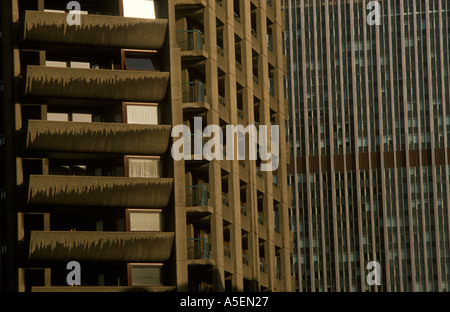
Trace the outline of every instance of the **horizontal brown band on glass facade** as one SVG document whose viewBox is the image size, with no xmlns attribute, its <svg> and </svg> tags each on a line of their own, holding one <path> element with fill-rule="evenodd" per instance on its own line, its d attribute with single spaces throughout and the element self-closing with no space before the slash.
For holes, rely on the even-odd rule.
<svg viewBox="0 0 450 312">
<path fill-rule="evenodd" d="M 344 155 L 331 155 L 304 157 L 297 157 L 297 173 L 306 173 L 306 162 L 309 158 L 309 172 L 327 172 L 331 171 L 331 157 L 333 157 L 334 165 L 334 171 L 351 171 L 356 169 L 355 154 L 348 154 Z M 368 153 L 362 153 L 358 154 L 359 162 L 359 169 L 363 170 L 383 168 L 401 168 L 407 166 L 406 157 L 406 151 L 387 151 L 382 153 L 384 164 L 382 165 L 380 152 Z M 409 151 L 409 167 L 428 166 L 432 166 L 432 149 L 425 150 L 413 150 Z M 446 164 L 445 160 L 445 148 L 434 149 L 435 159 L 435 165 L 442 165 Z M 294 174 L 294 162 L 292 158 L 287 170 L 289 174 Z M 450 160 L 446 162 L 450 165 Z M 448 151 L 450 154 L 450 147 Z"/>
</svg>

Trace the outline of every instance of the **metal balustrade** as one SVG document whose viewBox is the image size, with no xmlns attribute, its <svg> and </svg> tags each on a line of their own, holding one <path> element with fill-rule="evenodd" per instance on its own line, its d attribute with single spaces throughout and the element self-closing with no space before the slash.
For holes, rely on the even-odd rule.
<svg viewBox="0 0 450 312">
<path fill-rule="evenodd" d="M 191 200 L 192 206 L 203 206 L 203 207 L 208 205 L 208 197 L 207 186 L 205 185 L 193 185 L 191 186 L 187 186 L 187 188 L 192 190 L 191 196 Z"/>
<path fill-rule="evenodd" d="M 188 248 L 193 248 L 193 253 L 189 254 L 191 259 L 210 259 L 210 246 L 208 240 L 208 238 L 188 238 L 188 242 L 189 241 L 193 242 L 193 246 Z"/>
<path fill-rule="evenodd" d="M 205 100 L 206 87 L 205 86 L 202 82 L 198 81 L 194 81 L 192 82 L 183 82 L 183 102 L 187 103 L 188 102 L 204 102 Z"/>
<path fill-rule="evenodd" d="M 177 31 L 177 33 L 186 33 L 187 35 L 187 46 L 181 48 L 184 48 L 184 50 L 193 51 L 198 51 L 203 49 L 204 42 L 203 41 L 203 34 L 201 30 L 200 30 L 194 29 L 196 30 L 189 30 Z"/>
</svg>

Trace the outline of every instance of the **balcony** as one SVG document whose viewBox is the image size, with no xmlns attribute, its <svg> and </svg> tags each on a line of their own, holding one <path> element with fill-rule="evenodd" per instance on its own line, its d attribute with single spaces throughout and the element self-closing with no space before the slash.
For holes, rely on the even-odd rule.
<svg viewBox="0 0 450 312">
<path fill-rule="evenodd" d="M 81 15 L 81 25 L 68 25 L 67 20 L 68 13 L 59 13 L 39 11 L 26 11 L 24 21 L 24 34 L 23 38 L 24 42 L 63 44 L 81 46 L 97 46 L 134 49 L 155 50 L 161 49 L 164 43 L 167 29 L 168 21 L 164 19 L 154 19 L 126 18 L 118 16 L 94 15 Z"/>
<path fill-rule="evenodd" d="M 199 81 L 195 81 L 191 82 L 183 82 L 182 97 L 183 105 L 183 109 L 187 111 L 195 112 L 204 111 L 208 111 L 210 108 L 210 104 L 205 102 L 206 96 L 206 88 L 205 84 Z"/>
<path fill-rule="evenodd" d="M 159 208 L 163 208 L 167 206 L 169 202 L 172 190 L 173 179 L 169 178 L 134 178 L 87 176 L 68 176 L 46 175 L 30 175 L 28 194 L 28 204 L 32 205 L 55 206 L 107 207 Z"/>
<path fill-rule="evenodd" d="M 272 34 L 268 34 L 267 37 L 267 47 L 269 51 L 273 52 L 273 38 Z"/>
<path fill-rule="evenodd" d="M 189 206 L 196 206 L 207 207 L 208 205 L 208 195 L 207 186 L 205 185 L 190 185 L 192 186 L 187 186 L 187 191 L 186 189 L 187 197 L 186 201 Z"/>
<path fill-rule="evenodd" d="M 208 238 L 189 238 L 188 241 L 188 258 L 191 259 L 210 259 L 210 246 L 208 240 Z"/>
<path fill-rule="evenodd" d="M 184 103 L 191 102 L 204 102 L 205 100 L 206 87 L 203 83 L 199 81 L 194 81 L 196 82 L 183 82 L 183 101 Z"/>
<path fill-rule="evenodd" d="M 36 120 L 29 120 L 28 124 L 27 143 L 26 148 L 30 150 L 50 152 L 106 153 L 111 153 L 135 155 L 163 155 L 167 150 L 169 145 L 171 126 L 167 125 L 147 125 L 115 123 L 99 123 L 67 122 Z"/>
<path fill-rule="evenodd" d="M 204 37 L 202 31 L 197 29 L 192 30 L 187 30 L 177 31 L 177 41 L 181 49 L 181 56 L 183 60 L 194 60 L 199 58 L 204 59 L 208 58 L 207 52 L 203 49 L 204 45 Z"/>
<path fill-rule="evenodd" d="M 79 261 L 110 261 L 133 262 L 165 262 L 170 256 L 174 239 L 174 233 L 168 232 L 164 233 L 158 232 L 106 232 L 84 231 L 31 231 L 29 250 L 29 259 L 34 260 L 49 261 L 53 260 L 70 261 L 74 260 Z"/>
<path fill-rule="evenodd" d="M 226 106 L 226 103 L 224 97 L 220 95 L 218 95 L 218 100 L 220 105 L 224 107 Z"/>
<path fill-rule="evenodd" d="M 169 73 L 152 71 L 115 70 L 95 69 L 63 68 L 54 68 L 50 67 L 29 65 L 27 69 L 25 95 L 41 97 L 70 98 L 108 100 L 136 102 L 159 102 L 163 100 L 165 96 L 169 78 Z"/>
<path fill-rule="evenodd" d="M 244 204 L 241 203 L 240 207 L 240 211 L 242 216 L 247 216 L 247 210 L 245 202 Z"/>
</svg>

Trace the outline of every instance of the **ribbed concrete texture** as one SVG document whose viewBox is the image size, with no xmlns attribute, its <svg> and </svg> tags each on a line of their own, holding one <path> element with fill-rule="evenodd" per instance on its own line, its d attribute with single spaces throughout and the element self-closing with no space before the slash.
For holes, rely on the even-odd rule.
<svg viewBox="0 0 450 312">
<path fill-rule="evenodd" d="M 124 153 L 132 155 L 162 155 L 167 151 L 169 144 L 171 126 L 167 125 L 146 125 L 115 123 L 94 123 L 68 122 L 29 120 L 28 125 L 27 148 L 28 150 L 46 151 L 100 153 L 115 153 L 119 154 Z"/>
<path fill-rule="evenodd" d="M 163 208 L 167 206 L 170 199 L 173 180 L 172 178 L 134 178 L 112 177 L 74 176 L 57 176 L 31 175 L 29 180 L 28 203 L 32 205 L 57 206 L 118 207 L 149 208 Z"/>
<path fill-rule="evenodd" d="M 100 69 L 57 68 L 29 65 L 27 69 L 26 86 L 25 95 L 41 97 L 51 97 L 93 99 L 151 102 L 160 102 L 166 94 L 167 85 L 169 77 L 169 73 L 164 72 L 144 71 L 135 71 L 129 70 L 125 71 Z"/>
<path fill-rule="evenodd" d="M 60 13 L 37 11 L 25 11 L 24 34 L 23 40 L 27 42 L 55 43 L 62 44 L 115 47 L 122 48 L 145 49 L 160 49 L 164 43 L 168 21 L 165 19 L 158 19 L 124 18 L 117 16 L 91 15 L 81 15 L 81 25 L 69 25 L 67 22 L 68 13 Z"/>
<path fill-rule="evenodd" d="M 167 260 L 170 256 L 171 251 L 174 238 L 174 233 L 148 232 L 105 232 L 73 231 L 69 232 L 55 231 L 32 231 L 30 237 L 29 256 L 30 260 L 51 260 L 74 261 L 112 261 L 135 262 L 162 262 Z"/>
</svg>

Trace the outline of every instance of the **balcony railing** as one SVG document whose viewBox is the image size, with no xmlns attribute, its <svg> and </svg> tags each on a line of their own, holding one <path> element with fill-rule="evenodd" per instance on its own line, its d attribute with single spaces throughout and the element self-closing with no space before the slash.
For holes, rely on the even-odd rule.
<svg viewBox="0 0 450 312">
<path fill-rule="evenodd" d="M 276 268 L 276 277 L 277 279 L 281 279 L 281 260 L 280 256 L 276 256 L 275 266 Z"/>
<path fill-rule="evenodd" d="M 228 247 L 226 246 L 224 246 L 224 256 L 229 257 L 231 257 L 231 253 Z"/>
<path fill-rule="evenodd" d="M 273 38 L 272 34 L 268 34 L 267 37 L 267 46 L 269 51 L 273 51 Z"/>
<path fill-rule="evenodd" d="M 277 187 L 278 185 L 278 180 L 276 175 L 273 175 L 273 180 L 272 178 L 273 185 Z"/>
<path fill-rule="evenodd" d="M 223 206 L 228 207 L 229 207 L 229 204 L 228 197 L 224 195 L 222 195 L 222 202 Z"/>
<path fill-rule="evenodd" d="M 240 62 L 237 60 L 235 60 L 236 65 L 237 69 L 242 70 L 242 66 Z"/>
<path fill-rule="evenodd" d="M 220 95 L 218 95 L 219 104 L 223 106 L 226 106 L 225 101 L 225 99 Z"/>
<path fill-rule="evenodd" d="M 204 207 L 208 205 L 208 195 L 207 186 L 205 185 L 193 185 L 191 186 L 187 186 L 187 188 L 192 190 L 191 195 L 191 200 L 192 206 L 200 206 Z"/>
<path fill-rule="evenodd" d="M 279 215 L 277 211 L 275 211 L 274 216 L 274 231 L 277 233 L 279 233 Z"/>
<path fill-rule="evenodd" d="M 260 270 L 261 272 L 265 272 L 265 266 L 264 262 L 260 259 Z"/>
<path fill-rule="evenodd" d="M 273 98 L 274 94 L 274 82 L 273 78 L 269 78 L 269 92 L 270 96 L 272 96 Z"/>
<path fill-rule="evenodd" d="M 4 187 L 2 188 L 0 188 L 0 200 L 2 200 L 6 199 L 6 188 Z"/>
<path fill-rule="evenodd" d="M 261 178 L 262 178 L 262 172 L 260 167 L 258 165 L 256 168 L 256 175 Z"/>
<path fill-rule="evenodd" d="M 208 240 L 208 238 L 191 238 L 187 240 L 194 243 L 192 247 L 191 246 L 188 248 L 192 248 L 191 250 L 192 253 L 189 254 L 189 258 L 192 259 L 210 259 L 210 248 Z"/>
<path fill-rule="evenodd" d="M 237 112 L 238 118 L 239 116 L 242 120 L 243 118 L 243 111 L 241 109 L 237 108 Z"/>
<path fill-rule="evenodd" d="M 246 216 L 247 216 L 247 211 L 245 205 L 241 205 L 240 207 L 241 215 Z"/>
<path fill-rule="evenodd" d="M 258 215 L 258 223 L 262 225 L 264 224 L 263 217 L 262 211 L 261 213 L 259 210 Z"/>
<path fill-rule="evenodd" d="M 223 160 L 226 160 L 226 146 L 225 146 L 221 144 L 219 146 L 220 152 L 223 156 Z"/>
<path fill-rule="evenodd" d="M 205 100 L 205 96 L 206 90 L 205 86 L 202 82 L 198 81 L 194 81 L 196 82 L 183 82 L 184 89 L 183 94 L 183 102 L 204 102 Z"/>
<path fill-rule="evenodd" d="M 235 12 L 234 11 L 234 16 L 237 21 L 240 22 L 240 17 L 239 13 Z"/>
<path fill-rule="evenodd" d="M 208 137 L 202 136 L 204 135 L 200 132 L 196 132 L 198 133 L 191 133 L 191 154 L 193 157 L 197 156 L 201 156 L 201 159 L 203 159 L 203 148 L 208 140 Z M 197 152 L 196 149 L 196 138 L 197 136 L 197 141 L 201 142 L 199 146 L 198 145 L 199 150 Z"/>
<path fill-rule="evenodd" d="M 198 51 L 203 49 L 203 35 L 202 31 L 198 30 L 184 30 L 182 31 L 177 31 L 177 33 L 183 33 L 187 35 L 187 45 L 183 47 L 182 46 L 182 50 L 187 51 L 185 50 L 192 51 Z"/>
<path fill-rule="evenodd" d="M 223 48 L 221 46 L 217 45 L 217 50 L 218 54 L 222 55 L 223 57 L 224 53 Z"/>
</svg>

